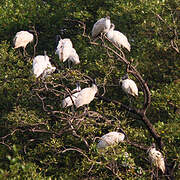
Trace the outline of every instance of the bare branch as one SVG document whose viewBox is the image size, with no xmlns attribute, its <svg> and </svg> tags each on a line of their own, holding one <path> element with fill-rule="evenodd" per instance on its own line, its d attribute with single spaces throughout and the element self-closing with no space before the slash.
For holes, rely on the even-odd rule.
<svg viewBox="0 0 180 180">
<path fill-rule="evenodd" d="M 35 34 L 36 40 L 36 41 L 33 48 L 34 48 L 34 53 L 33 57 L 35 57 L 37 44 L 38 44 L 38 36 L 37 32 L 35 28 L 35 26 L 33 26 L 33 30 Z"/>
</svg>

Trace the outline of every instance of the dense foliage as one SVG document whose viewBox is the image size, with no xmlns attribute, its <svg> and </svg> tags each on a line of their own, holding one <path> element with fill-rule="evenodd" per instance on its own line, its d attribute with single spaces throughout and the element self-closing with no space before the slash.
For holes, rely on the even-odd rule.
<svg viewBox="0 0 180 180">
<path fill-rule="evenodd" d="M 125 179 L 149 179 L 153 176 L 160 179 L 180 179 L 180 103 L 180 79 L 179 72 L 180 68 L 179 47 L 180 43 L 179 36 L 180 25 L 178 19 L 180 19 L 180 10 L 178 6 L 178 0 L 133 0 L 99 0 L 95 1 L 79 0 L 55 0 L 51 1 L 33 0 L 2 0 L 0 7 L 0 103 L 0 179 Z M 157 133 L 161 138 L 164 146 L 160 146 L 155 138 L 139 116 L 121 107 L 121 103 L 129 107 L 142 108 L 144 101 L 144 92 L 136 78 L 129 72 L 130 77 L 137 82 L 139 90 L 139 97 L 130 101 L 128 96 L 123 92 L 119 84 L 120 78 L 126 73 L 127 67 L 108 47 L 115 51 L 114 46 L 105 39 L 97 39 L 96 44 L 91 43 L 91 31 L 94 23 L 99 19 L 109 15 L 116 28 L 126 35 L 131 45 L 131 53 L 123 49 L 127 60 L 134 66 L 148 85 L 151 95 L 151 104 L 147 111 L 146 115 Z M 75 87 L 75 83 L 79 81 L 82 88 L 89 86 L 89 78 L 96 79 L 99 91 L 95 100 L 91 102 L 87 111 L 82 107 L 74 111 L 70 108 L 63 109 L 61 103 L 65 96 Z M 59 61 L 58 57 L 55 53 L 57 33 L 64 38 L 70 38 L 80 58 L 81 63 L 69 69 Z M 32 73 L 32 61 L 34 56 L 43 54 L 44 49 L 51 58 L 52 64 L 58 68 L 59 72 L 43 80 L 35 78 Z M 109 148 L 104 152 L 99 152 L 96 147 L 98 138 L 108 132 L 117 130 L 121 128 L 127 133 L 128 141 Z M 145 148 L 150 146 L 155 141 L 165 158 L 169 171 L 164 175 L 159 171 L 157 176 L 156 168 L 151 165 Z M 34 29 L 34 42 L 28 45 L 26 49 L 29 55 L 24 57 L 21 49 L 14 49 L 12 40 L 17 31 Z M 103 97 L 112 100 L 104 101 Z"/>
</svg>

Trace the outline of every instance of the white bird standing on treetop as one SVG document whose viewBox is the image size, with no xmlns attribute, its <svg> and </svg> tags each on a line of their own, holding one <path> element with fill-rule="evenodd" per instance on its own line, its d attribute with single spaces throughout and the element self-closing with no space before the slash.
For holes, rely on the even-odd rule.
<svg viewBox="0 0 180 180">
<path fill-rule="evenodd" d="M 125 47 L 129 52 L 131 48 L 130 46 L 130 42 L 129 44 L 127 37 L 122 33 L 118 31 L 114 30 L 115 26 L 114 24 L 111 24 L 110 28 L 106 35 L 108 36 L 106 37 L 118 46 L 121 47 L 121 46 Z"/>
<path fill-rule="evenodd" d="M 99 149 L 102 149 L 112 145 L 118 144 L 119 142 L 123 142 L 125 138 L 125 134 L 122 132 L 110 132 L 106 134 L 101 137 L 97 145 L 98 150 Z"/>
<path fill-rule="evenodd" d="M 125 93 L 129 94 L 135 97 L 136 96 L 138 96 L 138 89 L 136 84 L 133 80 L 129 79 L 127 73 L 125 76 L 124 75 L 120 81 L 122 84 L 122 89 L 123 89 Z"/>
<path fill-rule="evenodd" d="M 75 99 L 76 99 L 78 95 L 81 90 L 81 88 L 78 82 L 76 85 L 77 86 L 76 89 L 75 89 L 71 92 L 73 93 L 70 98 L 70 96 L 69 96 L 65 98 L 62 102 L 62 107 L 65 108 L 71 106 L 72 106 L 75 101 Z"/>
<path fill-rule="evenodd" d="M 75 100 L 75 105 L 77 108 L 84 105 L 89 104 L 94 98 L 98 90 L 98 89 L 95 83 L 93 83 L 91 87 L 82 89 L 79 93 L 76 99 Z"/>
<path fill-rule="evenodd" d="M 40 75 L 44 75 L 42 76 L 44 77 L 49 74 L 53 73 L 56 69 L 56 67 L 53 67 L 50 62 L 49 59 L 50 58 L 46 55 L 42 56 L 44 55 L 40 55 L 36 56 L 33 60 L 33 72 L 37 79 Z"/>
<path fill-rule="evenodd" d="M 104 32 L 105 33 L 109 31 L 111 23 L 110 21 L 110 17 L 108 15 L 107 17 L 99 19 L 94 25 L 92 31 L 92 36 L 93 38 L 97 37 L 100 33 Z"/>
<path fill-rule="evenodd" d="M 153 145 L 148 149 L 149 157 L 151 161 L 154 165 L 160 169 L 161 169 L 162 172 L 165 173 L 165 164 L 163 156 L 161 153 L 162 152 L 157 151 L 155 147 L 155 146 L 154 142 Z"/>
<path fill-rule="evenodd" d="M 28 43 L 32 42 L 33 40 L 33 34 L 32 34 L 27 31 L 19 31 L 21 32 L 17 32 L 13 40 L 14 46 L 14 48 L 24 47 L 23 48 L 25 52 L 25 49 Z"/>
</svg>

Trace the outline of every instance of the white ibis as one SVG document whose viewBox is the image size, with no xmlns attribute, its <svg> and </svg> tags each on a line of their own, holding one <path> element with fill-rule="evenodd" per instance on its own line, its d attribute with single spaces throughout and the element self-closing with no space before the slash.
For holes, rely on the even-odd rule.
<svg viewBox="0 0 180 180">
<path fill-rule="evenodd" d="M 75 64 L 79 64 L 80 62 L 79 57 L 75 49 L 73 48 L 72 48 L 69 56 L 68 61 L 70 61 Z"/>
<path fill-rule="evenodd" d="M 110 21 L 110 17 L 108 15 L 107 17 L 99 19 L 93 26 L 92 32 L 92 36 L 93 38 L 97 37 L 100 33 L 104 32 L 105 33 L 109 31 L 111 23 Z"/>
<path fill-rule="evenodd" d="M 25 49 L 27 45 L 27 44 L 33 41 L 33 34 L 32 34 L 27 31 L 19 31 L 21 32 L 17 32 L 13 40 L 14 46 L 15 49 L 21 47 L 23 47 L 25 53 Z"/>
<path fill-rule="evenodd" d="M 33 72 L 37 79 L 40 75 L 44 75 L 42 76 L 44 77 L 49 74 L 53 73 L 56 69 L 56 67 L 53 67 L 50 62 L 49 59 L 49 58 L 46 54 L 44 55 L 40 55 L 36 56 L 33 60 Z"/>
<path fill-rule="evenodd" d="M 156 150 L 154 142 L 151 147 L 148 149 L 149 157 L 152 163 L 157 167 L 164 173 L 165 173 L 165 164 L 163 156 L 161 152 L 157 150 Z"/>
<path fill-rule="evenodd" d="M 79 57 L 76 51 L 73 47 L 73 45 L 70 39 L 66 38 L 64 39 L 60 39 L 60 41 L 59 42 L 55 53 L 59 55 L 59 58 L 61 62 L 65 62 L 67 59 L 69 63 L 69 61 L 70 61 L 75 64 L 79 64 L 80 62 Z"/>
<path fill-rule="evenodd" d="M 65 98 L 62 102 L 62 107 L 65 108 L 71 106 L 72 106 L 75 101 L 75 99 L 76 99 L 78 95 L 81 90 L 81 88 L 78 82 L 76 85 L 76 90 L 75 88 L 72 92 L 73 94 L 72 95 Z"/>
<path fill-rule="evenodd" d="M 116 30 L 114 30 L 115 26 L 114 24 L 111 24 L 110 28 L 106 35 L 108 36 L 106 37 L 118 46 L 121 47 L 121 46 L 125 47 L 129 52 L 131 48 L 130 46 L 130 42 L 129 44 L 127 37 L 122 33 Z"/>
<path fill-rule="evenodd" d="M 71 51 L 70 52 L 71 47 L 72 49 L 73 47 L 71 40 L 67 38 L 63 39 L 59 39 L 61 40 L 59 42 L 55 53 L 58 54 L 60 61 L 64 62 L 65 61 L 69 58 L 69 55 Z"/>
<path fill-rule="evenodd" d="M 122 84 L 122 89 L 123 89 L 125 93 L 129 94 L 135 97 L 138 96 L 138 89 L 136 84 L 133 80 L 129 79 L 127 73 L 125 76 L 124 75 L 120 81 Z"/>
<path fill-rule="evenodd" d="M 80 91 L 76 99 L 75 100 L 75 105 L 77 108 L 83 106 L 83 105 L 87 105 L 92 101 L 93 101 L 94 98 L 98 90 L 98 89 L 95 83 L 93 83 L 91 87 L 85 88 Z"/>
<path fill-rule="evenodd" d="M 98 150 L 99 149 L 103 149 L 109 146 L 117 144 L 120 142 L 123 142 L 125 138 L 125 134 L 122 132 L 110 132 L 106 134 L 101 137 L 97 145 Z"/>
</svg>

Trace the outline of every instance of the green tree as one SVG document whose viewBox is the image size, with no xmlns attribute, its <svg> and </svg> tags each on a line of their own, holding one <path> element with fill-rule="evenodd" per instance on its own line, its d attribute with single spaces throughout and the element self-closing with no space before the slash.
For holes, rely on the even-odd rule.
<svg viewBox="0 0 180 180">
<path fill-rule="evenodd" d="M 179 145 L 180 141 L 179 114 L 180 103 L 179 78 L 179 21 L 180 13 L 177 0 L 163 0 L 141 1 L 122 0 L 90 1 L 79 0 L 75 1 L 65 0 L 43 1 L 3 0 L 0 6 L 0 93 L 1 100 L 0 105 L 0 124 L 1 128 L 0 137 L 0 152 L 1 156 L 0 175 L 2 179 L 135 179 L 150 179 L 153 175 L 154 179 L 171 179 L 180 177 L 179 169 L 180 155 Z M 131 53 L 123 49 L 118 50 L 105 36 L 100 36 L 94 43 L 91 38 L 91 31 L 94 23 L 99 19 L 109 15 L 117 30 L 126 35 L 131 45 Z M 79 81 L 82 88 L 87 87 L 95 77 L 96 78 L 99 91 L 95 99 L 90 105 L 87 112 L 83 107 L 73 111 L 69 108 L 63 109 L 61 103 L 65 96 L 71 94 L 71 90 L 75 88 L 75 82 Z M 56 44 L 54 39 L 58 34 L 65 38 L 70 38 L 80 58 L 81 63 L 69 69 L 62 65 L 55 53 Z M 52 59 L 51 61 L 60 71 L 44 80 L 36 80 L 32 73 L 32 63 L 34 55 L 43 54 L 44 49 Z M 119 127 L 126 132 L 128 139 L 123 143 L 110 147 L 104 152 L 99 152 L 96 147 L 99 137 L 111 131 L 116 131 Z M 31 29 L 34 27 L 36 31 L 35 41 L 27 46 L 28 56 L 24 57 L 19 49 L 13 49 L 12 40 L 17 31 Z M 157 147 L 164 155 L 168 171 L 164 174 L 152 167 L 146 151 L 153 142 L 157 143 Z M 127 73 L 136 82 L 139 89 L 139 97 L 130 101 L 127 95 L 123 92 L 119 83 L 120 78 Z"/>
</svg>

